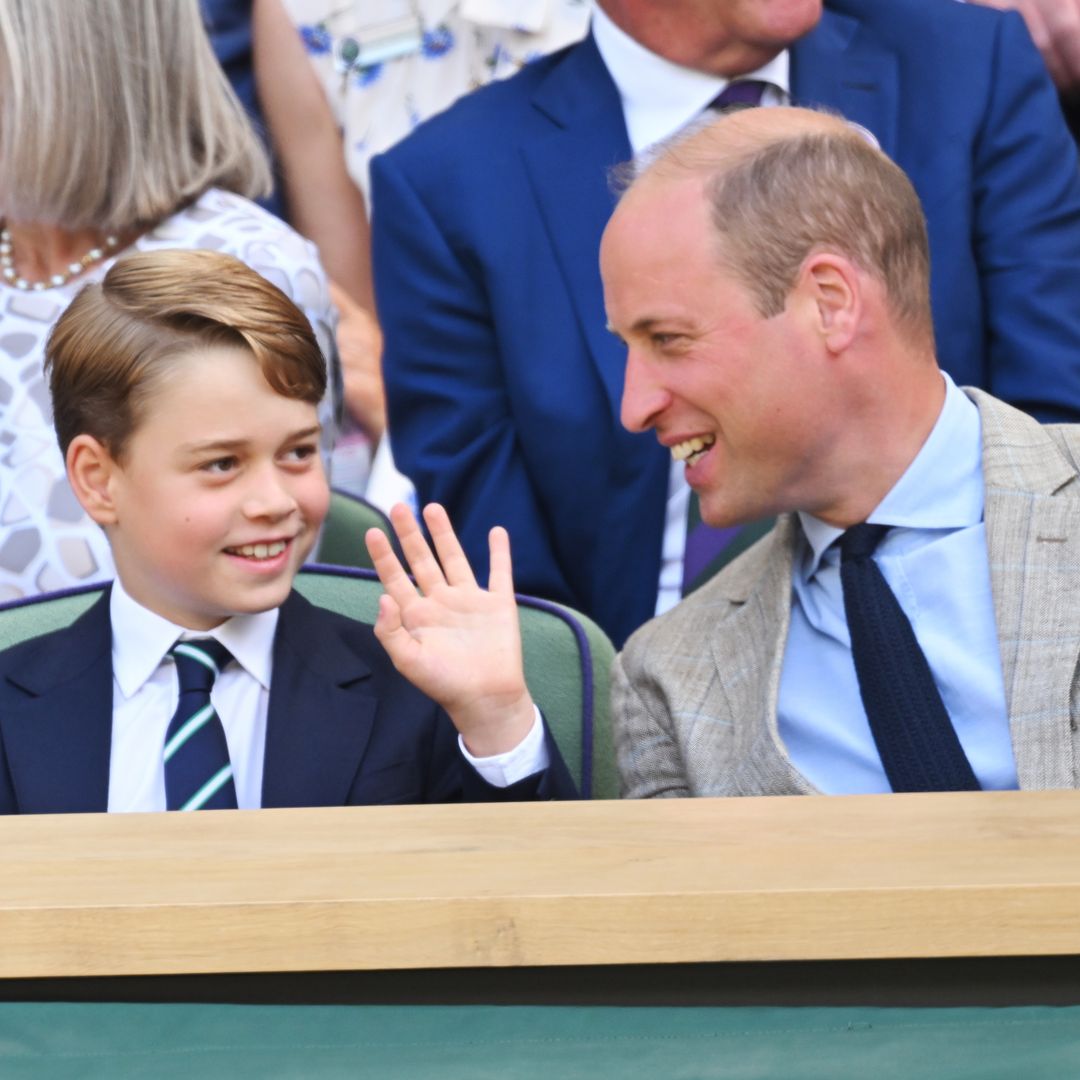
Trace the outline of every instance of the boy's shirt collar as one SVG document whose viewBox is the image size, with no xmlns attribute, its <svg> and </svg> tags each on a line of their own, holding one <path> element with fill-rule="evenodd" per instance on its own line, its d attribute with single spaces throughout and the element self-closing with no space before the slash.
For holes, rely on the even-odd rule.
<svg viewBox="0 0 1080 1080">
<path fill-rule="evenodd" d="M 172 646 L 181 638 L 213 637 L 226 646 L 236 661 L 268 692 L 271 681 L 273 646 L 279 614 L 278 608 L 254 614 L 235 615 L 209 632 L 191 631 L 172 623 L 141 605 L 127 593 L 117 578 L 111 587 L 110 616 L 112 628 L 112 661 L 114 677 L 124 697 L 129 700 L 150 679 Z"/>
</svg>

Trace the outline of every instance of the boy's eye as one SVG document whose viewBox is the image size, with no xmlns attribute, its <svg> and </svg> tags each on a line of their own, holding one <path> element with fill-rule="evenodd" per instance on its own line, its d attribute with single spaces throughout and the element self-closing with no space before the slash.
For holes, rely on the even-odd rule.
<svg viewBox="0 0 1080 1080">
<path fill-rule="evenodd" d="M 229 472 L 235 468 L 237 464 L 237 459 L 234 455 L 220 458 L 207 462 L 200 466 L 203 471 L 215 474 L 224 474 Z"/>
<path fill-rule="evenodd" d="M 299 444 L 286 451 L 285 458 L 290 461 L 297 462 L 303 462 L 309 460 L 318 453 L 318 446 L 313 442 Z"/>
</svg>

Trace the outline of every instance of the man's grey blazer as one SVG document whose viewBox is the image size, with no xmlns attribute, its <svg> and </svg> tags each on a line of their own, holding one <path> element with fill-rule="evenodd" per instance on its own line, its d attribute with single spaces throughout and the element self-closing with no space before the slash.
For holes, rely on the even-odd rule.
<svg viewBox="0 0 1080 1080">
<path fill-rule="evenodd" d="M 816 789 L 791 763 L 778 733 L 777 702 L 784 647 L 790 623 L 792 563 L 799 526 L 794 515 L 783 515 L 773 531 L 692 596 L 635 632 L 615 663 L 613 693 L 616 747 L 624 797 L 816 794 Z M 967 389 L 980 411 L 982 425 L 986 536 L 1008 715 L 1020 786 L 1027 789 L 1077 787 L 1080 697 L 1076 687 L 1080 632 L 1080 425 L 1045 426 L 981 391 Z"/>
</svg>

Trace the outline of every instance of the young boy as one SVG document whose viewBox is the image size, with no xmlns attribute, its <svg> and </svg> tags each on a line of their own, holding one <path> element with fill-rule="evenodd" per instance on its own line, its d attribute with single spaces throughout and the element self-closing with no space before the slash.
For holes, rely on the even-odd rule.
<svg viewBox="0 0 1080 1080">
<path fill-rule="evenodd" d="M 118 261 L 99 285 L 87 285 L 58 322 L 47 347 L 55 426 L 73 490 L 86 511 L 106 531 L 117 566 L 114 586 L 75 624 L 0 653 L 0 813 L 331 805 L 574 796 L 573 784 L 524 686 L 506 532 L 493 531 L 491 591 L 478 588 L 442 508 L 425 511 L 438 562 L 409 512 L 398 506 L 391 516 L 420 591 L 409 581 L 384 535 L 373 529 L 367 540 L 385 591 L 375 629 L 312 606 L 291 589 L 294 575 L 310 552 L 328 505 L 316 410 L 325 388 L 324 362 L 304 315 L 278 290 L 241 262 L 211 251 L 138 253 Z"/>
</svg>

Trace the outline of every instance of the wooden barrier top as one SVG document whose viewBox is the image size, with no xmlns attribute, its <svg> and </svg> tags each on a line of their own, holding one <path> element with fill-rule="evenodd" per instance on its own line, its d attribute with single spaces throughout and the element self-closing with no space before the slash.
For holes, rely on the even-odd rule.
<svg viewBox="0 0 1080 1080">
<path fill-rule="evenodd" d="M 205 812 L 191 814 L 50 816 L 0 819 L 0 977 L 38 977 L 730 961 L 1080 954 L 1080 791 L 843 797 L 766 798 Z"/>
</svg>

